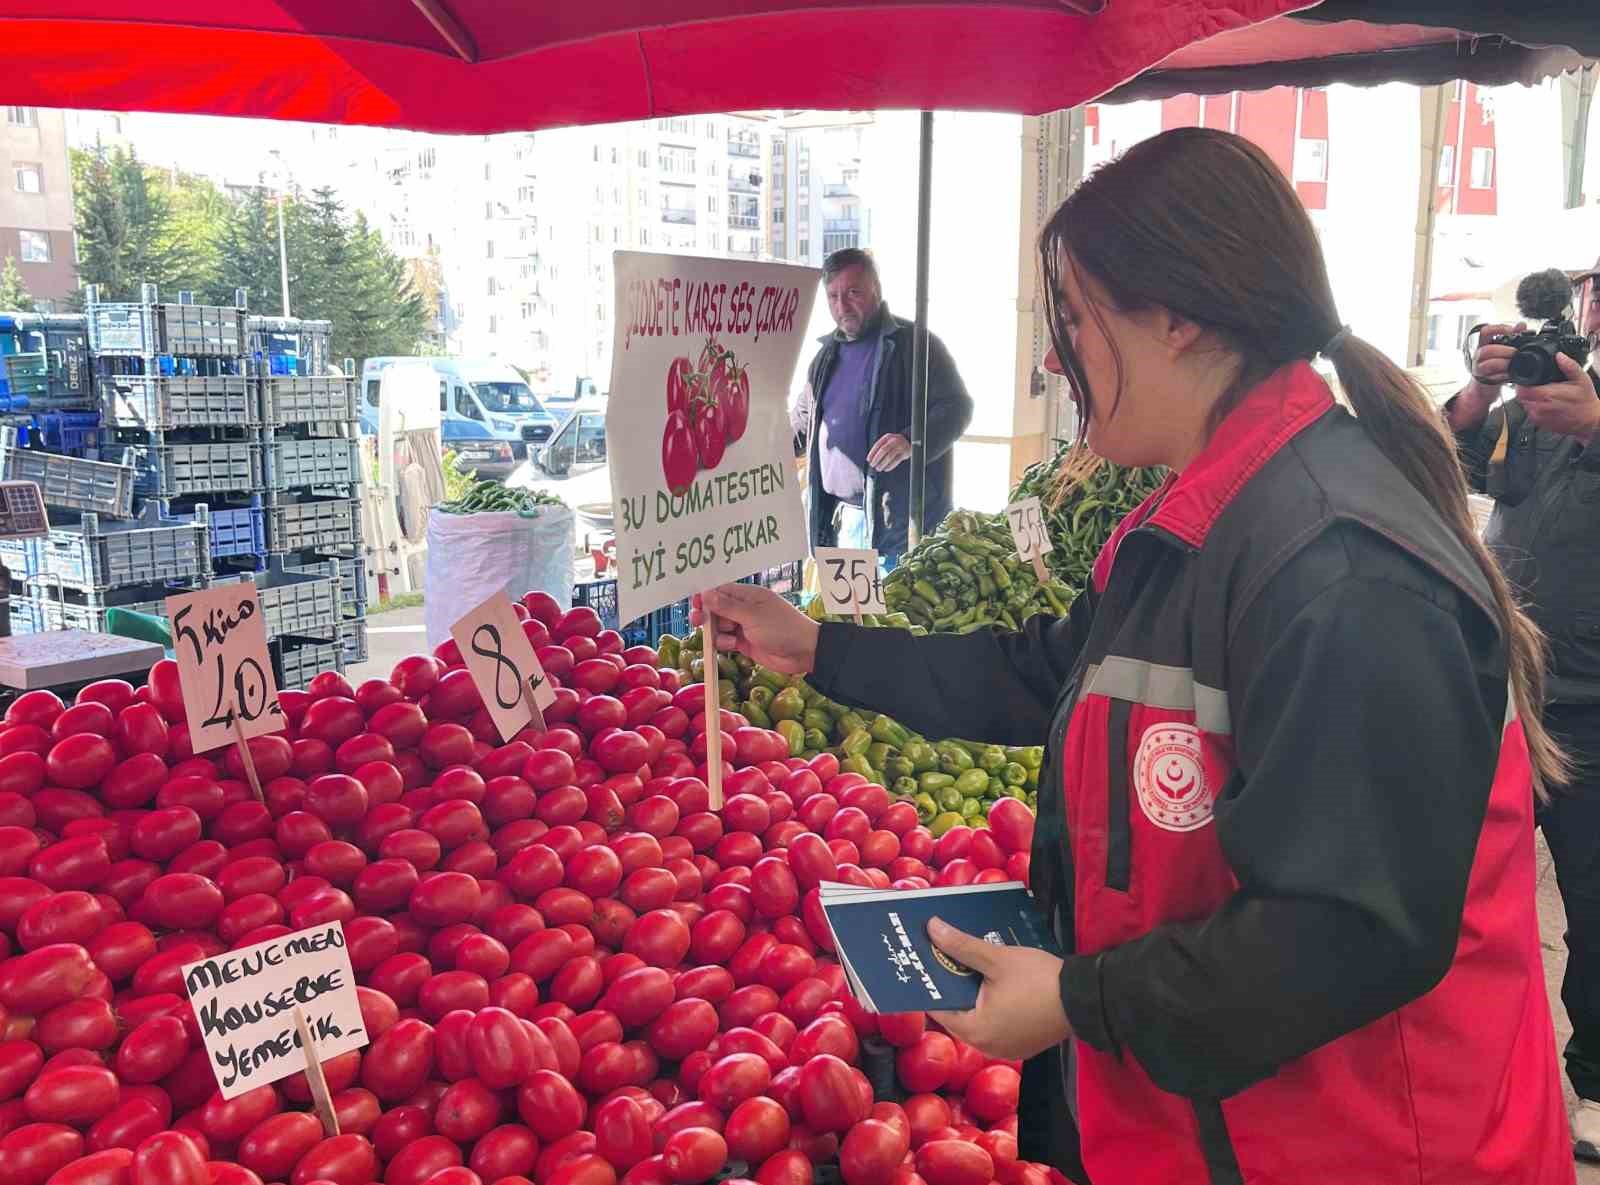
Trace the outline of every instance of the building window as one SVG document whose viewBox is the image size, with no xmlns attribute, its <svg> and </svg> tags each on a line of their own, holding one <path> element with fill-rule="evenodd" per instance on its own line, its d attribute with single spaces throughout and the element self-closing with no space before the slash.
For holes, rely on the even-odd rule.
<svg viewBox="0 0 1600 1185">
<path fill-rule="evenodd" d="M 49 263 L 51 259 L 50 239 L 47 232 L 19 230 L 22 263 Z"/>
<path fill-rule="evenodd" d="M 1455 174 L 1456 166 L 1454 145 L 1443 145 L 1441 151 L 1437 184 L 1441 187 L 1452 187 L 1455 183 Z"/>
<path fill-rule="evenodd" d="M 620 228 L 613 226 L 613 245 L 620 243 Z"/>
<path fill-rule="evenodd" d="M 1494 149 L 1485 147 L 1476 147 L 1472 149 L 1470 186 L 1475 189 L 1488 189 L 1494 186 Z"/>
<path fill-rule="evenodd" d="M 488 332 L 492 335 L 496 334 L 498 330 L 498 320 L 497 315 L 490 314 L 488 318 Z"/>
<path fill-rule="evenodd" d="M 534 201 L 534 186 L 530 185 L 524 185 L 519 187 L 518 192 L 518 198 L 519 202 L 530 203 Z"/>
<path fill-rule="evenodd" d="M 1294 166 L 1295 180 L 1309 182 L 1325 182 L 1327 178 L 1327 164 L 1328 142 L 1324 139 L 1300 139 L 1297 144 Z"/>
<path fill-rule="evenodd" d="M 600 160 L 600 148 L 598 144 L 593 146 L 592 154 L 594 163 L 598 163 Z"/>
<path fill-rule="evenodd" d="M 530 320 L 533 314 L 533 304 L 530 302 L 522 302 L 520 306 L 522 320 Z"/>
<path fill-rule="evenodd" d="M 638 152 L 638 167 L 648 169 L 649 167 L 649 151 L 641 148 Z"/>
<path fill-rule="evenodd" d="M 489 181 L 491 178 L 491 165 L 489 162 L 485 162 L 484 167 L 484 180 Z"/>
<path fill-rule="evenodd" d="M 436 150 L 431 147 L 419 151 L 418 158 L 418 164 L 420 168 L 430 169 L 436 166 Z"/>
<path fill-rule="evenodd" d="M 695 152 L 693 148 L 664 145 L 658 151 L 658 166 L 664 173 L 693 175 L 695 171 Z"/>
<path fill-rule="evenodd" d="M 15 169 L 15 185 L 18 192 L 23 193 L 38 194 L 42 192 L 42 173 L 41 166 L 37 164 L 16 164 Z"/>
<path fill-rule="evenodd" d="M 492 201 L 486 201 L 485 208 L 485 214 L 486 220 L 491 220 L 494 216 L 494 206 Z"/>
<path fill-rule="evenodd" d="M 709 118 L 706 122 L 706 133 L 709 140 L 716 140 L 716 131 L 714 123 Z"/>
<path fill-rule="evenodd" d="M 619 164 L 618 157 L 618 148 L 612 147 L 610 151 L 610 164 L 615 165 Z"/>
<path fill-rule="evenodd" d="M 707 196 L 707 204 L 708 212 L 714 214 L 718 212 L 718 198 L 714 193 Z"/>
<path fill-rule="evenodd" d="M 713 250 L 721 250 L 721 233 L 713 231 L 711 235 L 711 246 Z"/>
<path fill-rule="evenodd" d="M 37 107 L 9 106 L 7 110 L 9 124 L 13 126 L 26 127 L 37 127 Z"/>
<path fill-rule="evenodd" d="M 648 229 L 641 228 L 639 232 L 639 244 L 646 247 L 650 245 L 650 238 Z"/>
<path fill-rule="evenodd" d="M 493 239 L 486 241 L 486 258 L 494 258 L 495 252 L 494 248 L 495 246 Z"/>
<path fill-rule="evenodd" d="M 495 276 L 490 275 L 487 279 L 487 293 L 490 297 L 497 295 L 498 288 Z"/>
<path fill-rule="evenodd" d="M 805 239 L 798 239 L 798 254 L 801 259 L 808 258 L 810 254 L 809 247 L 809 240 Z"/>
</svg>

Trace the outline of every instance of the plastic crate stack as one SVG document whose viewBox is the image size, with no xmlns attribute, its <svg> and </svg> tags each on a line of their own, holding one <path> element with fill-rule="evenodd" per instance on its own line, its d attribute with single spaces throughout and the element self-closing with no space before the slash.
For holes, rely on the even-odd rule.
<svg viewBox="0 0 1600 1185">
<path fill-rule="evenodd" d="M 93 459 L 96 454 L 100 417 L 87 340 L 86 316 L 0 312 L 0 424 L 16 429 L 19 445 Z"/>
<path fill-rule="evenodd" d="M 252 367 L 259 394 L 266 551 L 274 570 L 332 580 L 337 615 L 329 635 L 284 642 L 280 658 L 285 686 L 301 686 L 305 670 L 341 669 L 365 661 L 368 655 L 366 613 L 367 583 L 361 531 L 357 388 L 353 361 L 346 360 L 343 373 L 330 372 L 327 363 L 332 331 L 329 322 L 260 317 L 248 320 Z"/>
</svg>

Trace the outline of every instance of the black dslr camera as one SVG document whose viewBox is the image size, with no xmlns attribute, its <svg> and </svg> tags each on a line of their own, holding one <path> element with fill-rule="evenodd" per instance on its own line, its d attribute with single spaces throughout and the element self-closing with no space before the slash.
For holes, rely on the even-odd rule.
<svg viewBox="0 0 1600 1185">
<path fill-rule="evenodd" d="M 1569 316 L 1573 290 L 1566 274 L 1557 268 L 1527 276 L 1519 284 L 1516 295 L 1519 311 L 1526 319 L 1544 322 L 1538 330 L 1492 337 L 1482 344 L 1507 345 L 1516 351 L 1509 364 L 1509 382 L 1518 387 L 1532 388 L 1563 381 L 1566 377 L 1556 362 L 1557 354 L 1565 354 L 1582 366 L 1588 362 L 1590 347 L 1587 338 L 1579 334 Z"/>
</svg>

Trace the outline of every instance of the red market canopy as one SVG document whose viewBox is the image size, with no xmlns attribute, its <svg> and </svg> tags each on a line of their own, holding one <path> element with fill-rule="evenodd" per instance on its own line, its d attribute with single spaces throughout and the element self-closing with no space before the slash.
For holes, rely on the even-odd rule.
<svg viewBox="0 0 1600 1185">
<path fill-rule="evenodd" d="M 1600 7 L 1592 0 L 1552 0 L 1515 4 L 1499 0 L 1327 0 L 1313 8 L 1224 33 L 1187 46 L 1105 97 L 1110 102 L 1166 97 L 1182 93 L 1221 93 L 1285 85 L 1374 84 L 1397 81 L 1426 86 L 1461 79 L 1485 85 L 1528 84 L 1583 64 L 1583 59 L 1600 57 Z"/>
<path fill-rule="evenodd" d="M 166 111 L 404 127 L 439 132 L 484 133 L 754 108 L 935 108 L 1045 112 L 1098 96 L 1181 49 L 1307 5 L 1305 0 L 713 0 L 592 0 L 588 3 L 495 0 L 188 0 L 23 0 L 0 16 L 6 66 L 0 92 L 8 103 L 74 108 Z"/>
</svg>

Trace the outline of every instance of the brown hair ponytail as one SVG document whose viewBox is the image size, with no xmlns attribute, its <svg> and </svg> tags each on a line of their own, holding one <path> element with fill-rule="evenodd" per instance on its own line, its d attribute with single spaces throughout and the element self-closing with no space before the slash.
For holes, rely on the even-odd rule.
<svg viewBox="0 0 1600 1185">
<path fill-rule="evenodd" d="M 1238 136 L 1210 129 L 1178 129 L 1142 142 L 1086 180 L 1053 216 L 1040 238 L 1052 342 L 1079 403 L 1109 393 L 1089 393 L 1085 373 L 1061 327 L 1060 269 L 1070 265 L 1092 276 L 1122 312 L 1161 306 L 1216 333 L 1244 360 L 1241 372 L 1212 415 L 1215 424 L 1261 379 L 1292 360 L 1313 358 L 1326 345 L 1351 409 L 1377 446 L 1436 511 L 1477 562 L 1491 590 L 1506 647 L 1511 693 L 1526 736 L 1537 795 L 1568 780 L 1569 763 L 1541 724 L 1546 653 L 1541 632 L 1516 604 L 1507 581 L 1475 531 L 1464 477 L 1442 417 L 1420 386 L 1382 353 L 1341 326 L 1315 228 L 1291 185 L 1263 150 Z"/>
</svg>

